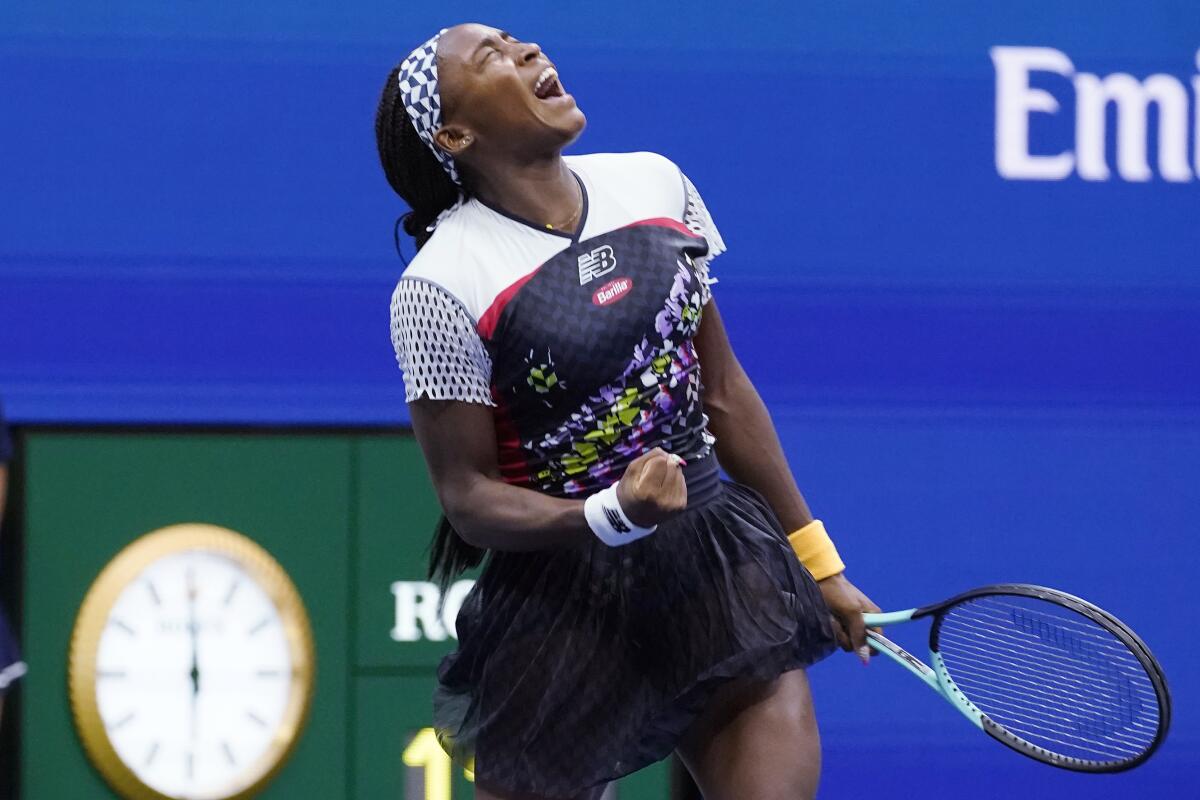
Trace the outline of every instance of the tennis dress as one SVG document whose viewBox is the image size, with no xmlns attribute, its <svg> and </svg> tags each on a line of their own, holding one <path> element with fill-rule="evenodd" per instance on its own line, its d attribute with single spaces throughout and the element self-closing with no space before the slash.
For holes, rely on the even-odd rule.
<svg viewBox="0 0 1200 800">
<path fill-rule="evenodd" d="M 16 640 L 12 633 L 7 619 L 2 609 L 0 609 L 0 695 L 8 690 L 15 681 L 25 674 L 26 666 L 22 659 Z M 12 453 L 11 439 L 6 425 L 2 406 L 0 406 L 0 466 L 5 466 L 11 461 Z"/>
<path fill-rule="evenodd" d="M 513 485 L 564 498 L 582 498 L 617 481 L 631 460 L 657 446 L 686 458 L 687 507 L 644 539 L 614 549 L 593 538 L 570 548 L 531 552 L 491 552 L 457 619 L 458 648 L 440 664 L 433 720 L 442 746 L 490 789 L 568 798 L 665 758 L 717 686 L 733 677 L 770 678 L 821 659 L 835 647 L 826 608 L 815 582 L 795 557 L 775 516 L 755 490 L 721 478 L 704 411 L 700 364 L 692 341 L 710 297 L 709 261 L 725 247 L 697 190 L 671 161 L 650 152 L 566 157 L 585 199 L 576 235 L 553 231 L 470 198 L 446 214 L 400 279 L 391 301 L 392 338 L 410 401 L 424 397 L 489 405 L 494 420 L 501 477 Z"/>
</svg>

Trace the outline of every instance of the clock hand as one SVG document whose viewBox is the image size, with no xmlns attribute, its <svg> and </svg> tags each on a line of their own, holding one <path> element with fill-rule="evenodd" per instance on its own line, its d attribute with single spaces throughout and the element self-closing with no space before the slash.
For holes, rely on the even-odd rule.
<svg viewBox="0 0 1200 800">
<path fill-rule="evenodd" d="M 198 644 L 198 632 L 195 613 L 195 604 L 196 590 L 194 584 L 194 574 L 190 569 L 187 574 L 188 587 L 187 587 L 189 611 L 189 619 L 188 628 L 191 644 L 191 669 L 189 673 L 191 680 L 193 697 L 199 693 Z"/>
<path fill-rule="evenodd" d="M 198 628 L 196 620 L 195 607 L 196 589 L 194 583 L 194 572 L 190 568 L 187 572 L 187 588 L 189 615 L 188 627 L 191 646 L 191 668 L 189 673 L 192 689 L 190 701 L 190 734 L 193 741 L 195 740 L 197 731 L 197 706 L 199 690 L 198 641 Z"/>
</svg>

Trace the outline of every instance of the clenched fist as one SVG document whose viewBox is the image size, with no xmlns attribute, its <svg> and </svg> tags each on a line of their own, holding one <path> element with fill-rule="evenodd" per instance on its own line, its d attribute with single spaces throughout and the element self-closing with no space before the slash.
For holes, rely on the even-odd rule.
<svg viewBox="0 0 1200 800">
<path fill-rule="evenodd" d="M 657 447 L 640 456 L 629 465 L 617 486 L 617 498 L 627 517 L 635 524 L 642 527 L 652 527 L 686 507 L 687 492 L 682 469 L 684 461 L 680 458 Z"/>
</svg>

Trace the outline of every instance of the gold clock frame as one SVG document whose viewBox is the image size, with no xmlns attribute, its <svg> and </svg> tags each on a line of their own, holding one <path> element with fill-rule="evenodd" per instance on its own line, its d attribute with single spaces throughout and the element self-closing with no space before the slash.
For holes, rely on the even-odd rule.
<svg viewBox="0 0 1200 800">
<path fill-rule="evenodd" d="M 278 609 L 292 661 L 293 676 L 284 714 L 267 751 L 246 773 L 247 779 L 220 800 L 248 800 L 266 787 L 286 763 L 298 743 L 309 714 L 315 681 L 315 653 L 310 621 L 300 594 L 280 564 L 262 547 L 243 534 L 211 524 L 189 523 L 168 526 L 145 534 L 126 546 L 106 565 L 90 587 L 80 607 L 71 638 L 67 674 L 69 699 L 75 726 L 88 757 L 109 785 L 126 800 L 177 800 L 144 784 L 117 754 L 109 739 L 98 709 L 96 693 L 96 663 L 100 638 L 119 593 L 147 567 L 162 557 L 188 551 L 200 551 L 225 556 L 237 562 L 258 583 Z"/>
</svg>

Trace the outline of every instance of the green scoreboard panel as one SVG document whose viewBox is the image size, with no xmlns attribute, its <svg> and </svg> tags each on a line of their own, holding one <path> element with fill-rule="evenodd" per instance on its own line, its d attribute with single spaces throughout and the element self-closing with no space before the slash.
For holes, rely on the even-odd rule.
<svg viewBox="0 0 1200 800">
<path fill-rule="evenodd" d="M 294 752 L 260 797 L 333 800 L 456 800 L 472 797 L 471 776 L 448 760 L 429 729 L 436 664 L 454 645 L 454 614 L 473 577 L 468 575 L 442 592 L 425 578 L 425 559 L 439 509 L 415 441 L 405 433 L 240 433 L 34 432 L 23 434 L 23 498 L 26 548 L 24 614 L 25 653 L 31 670 L 23 685 L 21 778 L 23 797 L 44 800 L 115 797 L 84 755 L 67 700 L 67 653 L 74 621 L 89 585 L 120 550 L 142 534 L 178 523 L 210 523 L 245 534 L 271 553 L 296 584 L 310 618 L 316 649 L 316 677 L 309 720 Z M 618 782 L 608 795 L 623 800 L 661 800 L 668 796 L 668 766 L 663 762 Z"/>
</svg>

